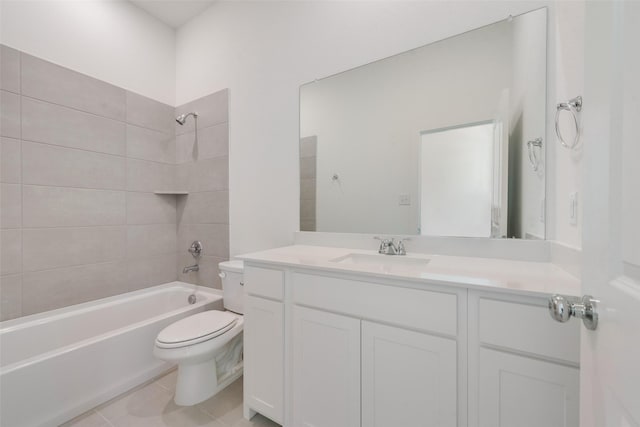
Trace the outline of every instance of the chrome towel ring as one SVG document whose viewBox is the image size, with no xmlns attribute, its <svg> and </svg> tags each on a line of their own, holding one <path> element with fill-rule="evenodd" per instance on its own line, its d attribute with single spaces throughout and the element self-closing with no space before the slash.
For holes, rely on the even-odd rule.
<svg viewBox="0 0 640 427">
<path fill-rule="evenodd" d="M 564 102 L 557 104 L 557 110 L 555 120 L 555 132 L 560 142 L 565 148 L 572 149 L 576 147 L 579 141 L 581 134 L 581 123 L 580 114 L 583 102 L 581 95 Z M 573 118 L 576 130 L 574 138 L 572 142 L 568 143 L 561 134 L 559 122 L 560 114 L 563 110 L 569 111 Z"/>
</svg>

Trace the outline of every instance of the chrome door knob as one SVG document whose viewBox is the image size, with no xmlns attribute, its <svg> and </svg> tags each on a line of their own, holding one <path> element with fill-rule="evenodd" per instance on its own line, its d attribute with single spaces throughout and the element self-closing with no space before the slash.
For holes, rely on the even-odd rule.
<svg viewBox="0 0 640 427">
<path fill-rule="evenodd" d="M 548 306 L 550 315 L 555 320 L 563 323 L 568 321 L 572 316 L 582 319 L 586 328 L 590 330 L 596 330 L 598 322 L 598 316 L 596 308 L 596 301 L 593 297 L 586 295 L 581 298 L 567 297 L 560 295 L 554 295 L 549 299 Z"/>
</svg>

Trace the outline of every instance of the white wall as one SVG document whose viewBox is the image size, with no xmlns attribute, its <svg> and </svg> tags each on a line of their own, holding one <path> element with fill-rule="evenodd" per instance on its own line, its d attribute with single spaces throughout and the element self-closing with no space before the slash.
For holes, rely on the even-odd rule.
<svg viewBox="0 0 640 427">
<path fill-rule="evenodd" d="M 582 150 L 570 151 L 562 147 L 556 139 L 554 129 L 556 106 L 557 102 L 563 102 L 578 95 L 583 95 L 584 87 L 584 35 L 585 5 L 584 1 L 568 2 L 564 1 L 556 4 L 555 20 L 550 24 L 555 27 L 552 32 L 553 37 L 549 47 L 551 54 L 551 66 L 555 65 L 555 84 L 549 94 L 555 93 L 555 97 L 548 98 L 547 111 L 547 131 L 549 144 L 547 148 L 551 149 L 550 158 L 556 163 L 548 165 L 552 168 L 549 181 L 553 186 L 547 185 L 547 200 L 554 208 L 554 217 L 547 222 L 555 239 L 573 247 L 582 247 L 582 202 L 584 198 L 581 192 L 583 172 L 582 167 Z M 578 224 L 573 226 L 569 222 L 569 195 L 573 192 L 578 192 Z M 571 117 L 563 114 L 562 123 L 568 124 L 566 136 L 571 139 Z M 589 100 L 585 98 L 584 103 L 588 106 Z"/>
<path fill-rule="evenodd" d="M 48 1 L 2 1 L 0 5 L 0 42 L 11 47 L 167 104 L 175 106 L 175 31 L 126 1 L 95 0 L 83 1 L 52 0 Z"/>
<path fill-rule="evenodd" d="M 177 102 L 182 103 L 222 88 L 230 87 L 230 190 L 231 254 L 289 244 L 299 223 L 298 130 L 298 89 L 301 84 L 415 47 L 546 5 L 550 6 L 550 47 L 548 117 L 547 123 L 549 146 L 557 146 L 552 136 L 552 108 L 556 102 L 556 86 L 565 89 L 566 78 L 556 83 L 556 68 L 569 66 L 569 71 L 559 70 L 562 76 L 573 74 L 577 63 L 555 62 L 556 54 L 581 47 L 582 34 L 578 31 L 569 40 L 567 32 L 580 29 L 569 25 L 559 40 L 569 44 L 555 51 L 554 5 L 546 2 L 430 2 L 219 2 L 177 31 Z M 573 230 L 563 216 L 555 216 L 554 199 L 548 206 L 550 219 L 555 223 L 549 236 L 579 246 L 579 227 Z M 562 160 L 549 166 L 562 168 L 561 173 L 576 177 L 580 175 L 578 163 Z M 552 193 L 563 200 L 567 189 L 563 187 Z M 561 19 L 573 19 L 573 13 L 562 13 Z M 580 89 L 569 87 L 563 91 L 571 94 Z"/>
<path fill-rule="evenodd" d="M 546 26 L 547 14 L 541 11 L 535 14 L 529 14 L 527 19 L 518 19 L 518 25 L 513 25 L 513 82 L 510 95 L 511 111 L 509 137 L 511 169 L 517 164 L 520 172 L 510 184 L 515 186 L 509 190 L 509 205 L 515 207 L 515 212 L 510 212 L 510 229 L 511 235 L 535 237 L 543 239 L 545 235 L 545 221 L 543 209 L 545 202 L 545 180 L 547 165 L 545 159 L 545 149 L 550 144 L 555 144 L 554 139 L 548 140 L 542 130 L 545 123 L 545 94 L 544 79 L 536 78 L 546 72 L 547 59 L 543 54 L 547 41 L 546 34 L 540 34 L 539 29 Z M 543 144 L 539 154 L 541 164 L 536 172 L 530 164 L 527 142 L 542 137 Z"/>
</svg>

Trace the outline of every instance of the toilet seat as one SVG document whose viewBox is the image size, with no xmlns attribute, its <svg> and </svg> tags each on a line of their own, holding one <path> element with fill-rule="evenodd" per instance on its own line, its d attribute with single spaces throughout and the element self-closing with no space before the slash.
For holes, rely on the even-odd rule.
<svg viewBox="0 0 640 427">
<path fill-rule="evenodd" d="M 208 310 L 182 319 L 168 326 L 159 333 L 156 342 L 156 346 L 160 348 L 175 348 L 184 347 L 197 344 L 218 337 L 234 327 L 237 321 L 237 316 L 229 312 L 225 312 L 217 310 Z"/>
</svg>

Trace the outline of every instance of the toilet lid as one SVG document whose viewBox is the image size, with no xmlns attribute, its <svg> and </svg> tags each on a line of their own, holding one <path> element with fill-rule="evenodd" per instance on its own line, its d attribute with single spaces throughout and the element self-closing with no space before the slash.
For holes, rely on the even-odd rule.
<svg viewBox="0 0 640 427">
<path fill-rule="evenodd" d="M 208 340 L 223 334 L 234 326 L 237 320 L 237 316 L 229 312 L 225 312 L 216 310 L 209 310 L 182 319 L 170 325 L 164 329 L 158 334 L 157 341 L 160 344 L 180 345 L 187 345 L 194 344 Z"/>
</svg>

